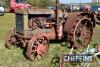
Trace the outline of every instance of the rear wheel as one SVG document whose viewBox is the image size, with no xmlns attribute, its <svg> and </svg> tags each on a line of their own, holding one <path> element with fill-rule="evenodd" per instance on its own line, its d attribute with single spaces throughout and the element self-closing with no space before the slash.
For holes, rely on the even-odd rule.
<svg viewBox="0 0 100 67">
<path fill-rule="evenodd" d="M 73 35 L 75 36 L 73 36 L 74 38 L 73 37 L 74 41 L 75 47 L 79 48 L 77 47 L 81 48 L 79 47 L 87 47 L 91 40 L 92 36 L 92 26 L 91 21 L 87 18 L 83 19 L 85 18 L 82 19 L 77 23 L 75 28 L 74 31 Z"/>
</svg>

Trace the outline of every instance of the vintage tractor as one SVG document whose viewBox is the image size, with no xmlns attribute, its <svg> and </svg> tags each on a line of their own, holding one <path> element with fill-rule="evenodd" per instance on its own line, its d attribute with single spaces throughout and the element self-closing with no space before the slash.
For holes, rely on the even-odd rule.
<svg viewBox="0 0 100 67">
<path fill-rule="evenodd" d="M 66 12 L 65 14 L 63 11 L 59 10 L 58 6 L 58 2 L 57 1 L 56 11 L 51 10 L 47 9 L 36 8 L 22 9 L 16 9 L 16 28 L 13 29 L 15 30 L 11 30 L 7 33 L 5 41 L 5 46 L 8 48 L 10 48 L 15 45 L 20 45 L 25 48 L 26 46 L 27 50 L 26 53 L 27 57 L 31 60 L 33 60 L 37 57 L 43 57 L 48 53 L 49 45 L 49 40 L 59 40 L 59 41 L 63 39 L 66 41 L 68 41 L 70 43 L 70 47 L 78 48 L 83 47 L 87 47 L 87 46 L 92 39 L 93 27 L 94 29 L 95 25 L 94 15 L 91 13 L 82 12 L 70 13 L 69 14 L 68 18 L 65 17 Z M 51 16 L 55 14 L 56 17 L 53 17 Z"/>
</svg>

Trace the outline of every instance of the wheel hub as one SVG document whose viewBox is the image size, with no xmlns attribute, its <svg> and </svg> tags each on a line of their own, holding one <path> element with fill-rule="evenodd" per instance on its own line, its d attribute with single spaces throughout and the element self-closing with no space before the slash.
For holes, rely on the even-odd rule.
<svg viewBox="0 0 100 67">
<path fill-rule="evenodd" d="M 46 51 L 46 46 L 42 44 L 39 44 L 37 48 L 37 53 L 40 54 L 47 52 Z"/>
</svg>

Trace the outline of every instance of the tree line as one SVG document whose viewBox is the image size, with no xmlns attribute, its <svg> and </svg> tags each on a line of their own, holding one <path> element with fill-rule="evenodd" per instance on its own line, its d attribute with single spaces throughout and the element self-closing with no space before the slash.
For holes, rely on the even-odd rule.
<svg viewBox="0 0 100 67">
<path fill-rule="evenodd" d="M 42 8 L 46 8 L 50 6 L 55 6 L 55 0 L 27 0 L 27 2 L 33 6 L 42 7 Z"/>
<path fill-rule="evenodd" d="M 33 6 L 39 7 L 46 8 L 50 6 L 55 6 L 55 1 L 57 0 L 26 0 L 26 3 L 28 3 Z M 0 0 L 0 2 L 3 6 L 8 8 L 9 6 L 10 8 L 10 0 Z"/>
</svg>

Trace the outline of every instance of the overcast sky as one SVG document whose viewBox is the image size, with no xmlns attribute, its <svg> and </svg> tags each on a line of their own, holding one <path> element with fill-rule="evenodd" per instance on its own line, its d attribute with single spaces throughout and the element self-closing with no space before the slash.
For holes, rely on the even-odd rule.
<svg viewBox="0 0 100 67">
<path fill-rule="evenodd" d="M 89 3 L 93 1 L 91 0 L 58 0 L 62 3 L 66 3 L 64 4 L 71 3 Z"/>
</svg>

